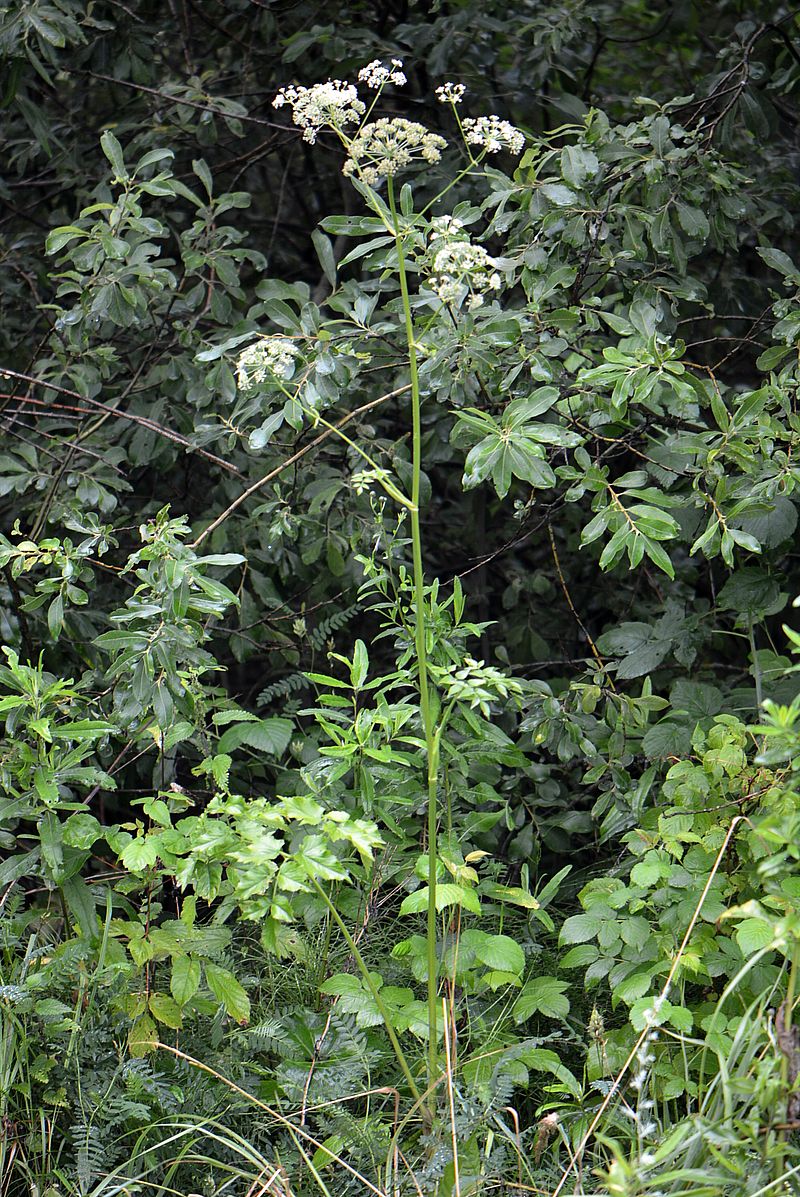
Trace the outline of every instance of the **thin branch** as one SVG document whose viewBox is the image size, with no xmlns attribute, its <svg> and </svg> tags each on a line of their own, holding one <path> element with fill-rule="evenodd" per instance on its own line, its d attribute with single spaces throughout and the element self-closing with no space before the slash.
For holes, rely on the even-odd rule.
<svg viewBox="0 0 800 1197">
<path fill-rule="evenodd" d="M 49 389 L 77 400 L 107 414 L 138 424 L 184 447 L 189 451 L 200 455 L 213 462 L 222 468 L 241 477 L 241 472 L 229 462 L 195 445 L 186 437 L 148 418 L 125 411 L 54 383 L 31 375 L 15 371 L 7 367 L 0 366 L 0 375 L 12 378 Z"/>
<path fill-rule="evenodd" d="M 250 497 L 260 489 L 325 441 L 329 437 L 356 417 L 395 397 L 410 391 L 409 383 L 351 411 L 335 425 L 325 430 L 307 445 L 296 452 L 241 493 L 192 543 L 190 547 L 196 548 Z"/>
</svg>

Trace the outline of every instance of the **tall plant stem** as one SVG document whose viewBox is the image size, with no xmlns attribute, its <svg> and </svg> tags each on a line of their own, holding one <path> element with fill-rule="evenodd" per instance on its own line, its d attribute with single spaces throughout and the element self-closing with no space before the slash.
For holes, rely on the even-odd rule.
<svg viewBox="0 0 800 1197">
<path fill-rule="evenodd" d="M 410 514 L 413 562 L 413 588 L 415 612 L 415 639 L 419 681 L 420 706 L 426 747 L 428 809 L 427 813 L 428 867 L 427 945 L 428 1065 L 428 1088 L 431 1107 L 435 1106 L 438 1070 L 437 1034 L 438 1014 L 437 1001 L 438 981 L 436 887 L 437 855 L 438 746 L 429 689 L 424 579 L 419 507 L 422 453 L 421 411 L 418 366 L 402 234 L 398 217 L 392 178 L 387 179 L 388 198 L 398 259 L 398 273 L 408 349 L 412 416 L 412 485 Z"/>
<path fill-rule="evenodd" d="M 325 904 L 344 937 L 353 958 L 375 1002 L 385 1027 L 397 1059 L 414 1099 L 418 1104 L 421 1100 L 421 1096 L 399 1041 L 389 1012 L 383 1001 L 379 990 L 372 979 L 368 968 L 357 946 L 346 925 L 327 894 L 316 878 L 310 876 L 309 880 Z"/>
</svg>

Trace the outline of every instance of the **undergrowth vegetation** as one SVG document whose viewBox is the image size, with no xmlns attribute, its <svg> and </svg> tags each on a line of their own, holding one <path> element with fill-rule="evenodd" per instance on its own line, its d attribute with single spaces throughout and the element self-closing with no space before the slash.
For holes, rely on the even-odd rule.
<svg viewBox="0 0 800 1197">
<path fill-rule="evenodd" d="M 799 16 L 783 4 L 420 0 L 324 6 L 240 0 L 171 4 L 33 0 L 0 8 L 0 55 L 4 63 L 0 319 L 0 1196 L 461 1197 L 525 1194 L 625 1197 L 762 1197 L 800 1190 L 800 712 L 797 526 L 800 497 L 798 159 Z"/>
</svg>

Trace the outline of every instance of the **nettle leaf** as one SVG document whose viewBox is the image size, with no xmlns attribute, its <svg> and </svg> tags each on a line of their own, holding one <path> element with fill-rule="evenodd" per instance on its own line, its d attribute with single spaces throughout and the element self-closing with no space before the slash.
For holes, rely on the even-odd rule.
<svg viewBox="0 0 800 1197">
<path fill-rule="evenodd" d="M 536 977 L 525 984 L 514 1004 L 512 1012 L 516 1022 L 523 1022 L 536 1012 L 553 1019 L 563 1019 L 569 1014 L 570 1003 L 564 992 L 570 988 L 569 982 L 561 981 L 551 976 Z"/>
</svg>

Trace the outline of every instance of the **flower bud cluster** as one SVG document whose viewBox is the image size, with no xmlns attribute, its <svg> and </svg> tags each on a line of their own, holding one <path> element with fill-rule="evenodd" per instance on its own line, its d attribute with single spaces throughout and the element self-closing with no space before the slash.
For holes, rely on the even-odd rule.
<svg viewBox="0 0 800 1197">
<path fill-rule="evenodd" d="M 237 386 L 242 391 L 249 391 L 271 378 L 283 381 L 288 380 L 294 374 L 299 351 L 290 339 L 279 336 L 265 336 L 245 348 L 239 356 L 237 364 Z"/>
<path fill-rule="evenodd" d="M 456 105 L 461 103 L 466 90 L 465 85 L 460 83 L 456 84 L 447 81 L 446 83 L 436 88 L 436 94 L 440 103 Z"/>
<path fill-rule="evenodd" d="M 358 79 L 372 89 L 381 89 L 386 83 L 391 83 L 397 86 L 402 86 L 406 84 L 407 80 L 402 68 L 403 64 L 402 60 L 394 58 L 390 60 L 390 66 L 386 66 L 377 58 L 359 71 Z"/>
<path fill-rule="evenodd" d="M 419 123 L 397 117 L 393 118 L 383 118 L 365 125 L 351 142 L 343 171 L 347 177 L 356 175 L 365 183 L 373 185 L 418 161 L 434 164 L 440 161 L 442 152 L 446 145 L 445 139 L 433 133 Z"/>
<path fill-rule="evenodd" d="M 349 124 L 357 124 L 366 111 L 364 103 L 360 100 L 355 86 L 340 80 L 331 80 L 310 87 L 298 86 L 283 87 L 273 101 L 274 108 L 291 107 L 293 123 L 303 129 L 303 139 L 313 145 L 321 128 L 329 127 L 340 129 Z"/>
<path fill-rule="evenodd" d="M 481 306 L 487 293 L 501 290 L 502 282 L 498 261 L 481 246 L 471 242 L 460 221 L 453 217 L 447 216 L 434 219 L 429 239 L 428 258 L 429 286 L 443 303 L 458 305 L 466 300 L 471 311 Z"/>
</svg>

